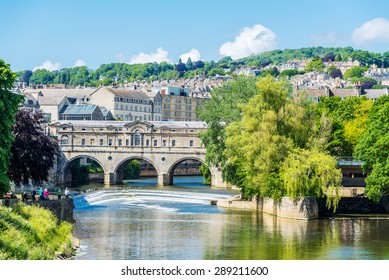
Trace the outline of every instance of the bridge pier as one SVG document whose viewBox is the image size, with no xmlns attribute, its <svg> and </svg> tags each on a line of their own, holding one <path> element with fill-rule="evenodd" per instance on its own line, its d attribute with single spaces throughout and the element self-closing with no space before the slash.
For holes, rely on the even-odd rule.
<svg viewBox="0 0 389 280">
<path fill-rule="evenodd" d="M 118 183 L 117 180 L 117 174 L 109 172 L 105 172 L 104 175 L 104 185 L 113 185 Z"/>
<path fill-rule="evenodd" d="M 213 187 L 226 188 L 228 187 L 227 183 L 223 181 L 222 174 L 222 173 L 219 167 L 212 167 L 210 168 L 212 176 L 211 179 L 211 184 Z"/>
<path fill-rule="evenodd" d="M 158 186 L 168 186 L 173 184 L 173 182 L 172 178 L 169 174 L 165 174 L 161 173 L 159 174 L 158 175 Z"/>
</svg>

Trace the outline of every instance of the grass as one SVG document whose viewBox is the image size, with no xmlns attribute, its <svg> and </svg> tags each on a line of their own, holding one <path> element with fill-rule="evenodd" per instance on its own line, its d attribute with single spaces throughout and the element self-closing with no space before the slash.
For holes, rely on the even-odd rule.
<svg viewBox="0 0 389 280">
<path fill-rule="evenodd" d="M 57 219 L 51 211 L 37 206 L 30 206 L 22 204 L 18 204 L 12 208 L 4 207 L 0 207 L 0 260 L 6 260 L 10 259 L 15 260 L 42 260 L 55 259 L 59 253 L 68 257 L 74 253 L 72 242 L 72 225 L 67 222 L 58 223 Z"/>
</svg>

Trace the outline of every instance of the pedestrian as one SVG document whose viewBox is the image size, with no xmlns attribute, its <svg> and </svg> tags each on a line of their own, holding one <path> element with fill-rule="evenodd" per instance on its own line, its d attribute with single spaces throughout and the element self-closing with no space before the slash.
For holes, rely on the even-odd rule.
<svg viewBox="0 0 389 280">
<path fill-rule="evenodd" d="M 58 198 L 60 200 L 62 195 L 62 191 L 60 187 L 57 192 Z"/>
<path fill-rule="evenodd" d="M 33 188 L 32 187 L 31 193 L 31 197 L 32 201 L 35 201 L 36 200 L 35 196 L 36 194 L 36 190 Z"/>
<path fill-rule="evenodd" d="M 25 192 L 23 192 L 22 196 L 22 200 L 24 203 L 27 202 L 28 198 L 27 197 L 27 193 Z"/>
<path fill-rule="evenodd" d="M 66 199 L 68 196 L 69 198 L 70 192 L 68 188 L 67 186 L 64 193 Z"/>
<path fill-rule="evenodd" d="M 39 192 L 39 200 L 43 200 L 44 198 L 43 194 L 43 190 L 42 187 L 40 187 Z"/>
<path fill-rule="evenodd" d="M 49 192 L 46 187 L 43 192 L 43 197 L 45 200 L 49 200 Z"/>
</svg>

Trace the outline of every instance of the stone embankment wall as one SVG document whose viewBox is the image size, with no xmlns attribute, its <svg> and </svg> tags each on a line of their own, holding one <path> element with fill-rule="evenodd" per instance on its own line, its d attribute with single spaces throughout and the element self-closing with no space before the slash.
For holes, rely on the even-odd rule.
<svg viewBox="0 0 389 280">
<path fill-rule="evenodd" d="M 319 211 L 317 201 L 314 197 L 305 197 L 297 199 L 292 199 L 285 197 L 280 200 L 280 202 L 276 202 L 272 199 L 268 198 L 259 198 L 255 197 L 252 201 L 245 201 L 238 198 L 234 198 L 222 200 L 217 201 L 217 206 L 236 209 L 240 209 L 255 210 L 265 213 L 285 218 L 306 220 L 315 219 L 319 217 Z"/>
<path fill-rule="evenodd" d="M 58 199 L 38 201 L 29 201 L 25 204 L 32 205 L 40 205 L 40 206 L 49 210 L 55 214 L 58 220 L 63 221 L 73 222 L 74 221 L 73 212 L 74 207 L 72 198 L 68 198 L 66 199 Z M 11 207 L 16 204 L 20 202 L 20 199 L 15 198 L 17 199 L 0 199 L 0 206 L 4 206 Z"/>
</svg>

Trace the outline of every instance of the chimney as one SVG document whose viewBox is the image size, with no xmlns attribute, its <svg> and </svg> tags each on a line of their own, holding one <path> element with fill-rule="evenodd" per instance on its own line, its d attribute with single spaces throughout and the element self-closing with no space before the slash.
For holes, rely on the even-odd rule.
<svg viewBox="0 0 389 280">
<path fill-rule="evenodd" d="M 360 82 L 356 82 L 358 83 L 355 83 L 354 87 L 354 91 L 356 96 L 361 96 L 362 94 L 361 86 Z"/>
</svg>

